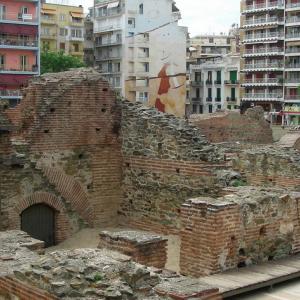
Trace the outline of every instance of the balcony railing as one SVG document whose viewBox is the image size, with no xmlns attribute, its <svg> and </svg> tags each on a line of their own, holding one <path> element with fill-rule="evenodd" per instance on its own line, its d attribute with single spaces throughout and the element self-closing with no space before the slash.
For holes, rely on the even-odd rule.
<svg viewBox="0 0 300 300">
<path fill-rule="evenodd" d="M 288 69 L 293 68 L 300 68 L 300 62 L 298 63 L 290 63 L 286 64 L 286 68 Z"/>
<path fill-rule="evenodd" d="M 12 68 L 8 66 L 4 65 L 0 65 L 0 73 L 1 71 L 10 72 L 38 72 L 38 67 L 34 65 L 35 66 L 25 66 L 18 68 Z"/>
<path fill-rule="evenodd" d="M 204 82 L 202 81 L 196 80 L 191 82 L 192 86 L 203 86 L 204 84 Z"/>
<path fill-rule="evenodd" d="M 212 85 L 212 80 L 206 80 L 206 85 Z"/>
<path fill-rule="evenodd" d="M 248 94 L 246 93 L 243 98 L 250 99 L 282 99 L 283 97 L 283 95 L 282 94 L 274 93 L 266 93 L 268 94 L 262 93 L 258 93 Z"/>
<path fill-rule="evenodd" d="M 221 85 L 222 83 L 222 81 L 220 80 L 215 80 L 214 83 L 216 85 Z"/>
<path fill-rule="evenodd" d="M 247 35 L 245 36 L 244 41 L 258 40 L 260 39 L 277 38 L 283 38 L 284 36 L 284 34 L 283 33 L 275 32 L 273 33 L 265 33 L 257 34 Z"/>
<path fill-rule="evenodd" d="M 239 84 L 239 80 L 226 80 L 225 79 L 224 84 L 232 85 L 236 85 Z"/>
<path fill-rule="evenodd" d="M 283 79 L 273 78 L 265 78 L 261 79 L 245 79 L 243 83 L 244 84 L 278 84 L 283 83 Z"/>
<path fill-rule="evenodd" d="M 219 97 L 215 97 L 215 101 L 217 102 L 221 102 L 221 98 Z"/>
<path fill-rule="evenodd" d="M 252 19 L 248 19 L 244 21 L 244 25 L 256 25 L 260 24 L 271 23 L 284 22 L 284 19 L 282 18 L 274 17 L 270 17 L 268 18 Z"/>
<path fill-rule="evenodd" d="M 111 39 L 99 41 L 96 41 L 95 46 L 98 47 L 104 46 L 117 45 L 122 43 L 122 41 L 123 40 L 119 39 L 115 38 L 117 39 Z"/>
<path fill-rule="evenodd" d="M 300 53 L 300 47 L 290 47 L 286 49 L 286 53 L 289 54 L 296 53 Z"/>
<path fill-rule="evenodd" d="M 284 3 L 283 5 L 282 1 L 270 1 L 270 2 L 255 4 L 251 5 L 247 5 L 244 10 L 244 12 L 256 10 L 272 8 L 278 7 L 280 8 L 284 8 Z"/>
<path fill-rule="evenodd" d="M 102 11 L 103 13 L 96 15 L 96 19 L 109 17 L 116 16 L 122 13 L 122 9 L 120 8 L 116 9 L 107 9 L 106 11 Z"/>
<path fill-rule="evenodd" d="M 271 48 L 260 48 L 250 49 L 246 49 L 244 53 L 247 54 L 256 54 L 273 53 L 279 53 L 284 52 L 284 49 L 282 48 L 275 47 Z"/>
<path fill-rule="evenodd" d="M 38 47 L 38 40 L 28 39 L 28 40 L 15 37 L 11 36 L 12 37 L 8 36 L 4 38 L 0 38 L 0 48 L 3 44 L 3 46 L 11 46 L 28 47 Z"/>
<path fill-rule="evenodd" d="M 261 69 L 278 68 L 283 68 L 283 63 L 281 62 L 271 62 L 267 63 L 257 63 L 249 64 L 245 64 L 243 69 Z"/>
<path fill-rule="evenodd" d="M 300 21 L 300 17 L 295 16 L 293 17 L 289 17 L 286 19 L 286 23 L 299 23 Z"/>
<path fill-rule="evenodd" d="M 237 98 L 235 97 L 228 97 L 227 96 L 226 101 L 236 102 L 237 100 Z"/>
<path fill-rule="evenodd" d="M 201 102 L 202 100 L 203 99 L 199 97 L 196 97 L 192 98 L 192 101 L 195 102 Z"/>
<path fill-rule="evenodd" d="M 298 3 L 290 3 L 286 4 L 286 8 L 288 9 L 295 8 L 300 8 L 300 2 L 296 2 Z"/>
<path fill-rule="evenodd" d="M 0 97 L 21 97 L 22 95 L 20 90 L 0 90 Z"/>
<path fill-rule="evenodd" d="M 287 83 L 289 83 L 294 84 L 294 83 L 298 85 L 299 85 L 300 79 L 300 78 L 289 78 L 284 81 Z"/>
<path fill-rule="evenodd" d="M 121 54 L 116 54 L 112 55 L 103 55 L 96 58 L 97 61 L 106 60 L 117 59 L 121 59 Z"/>
<path fill-rule="evenodd" d="M 300 100 L 300 95 L 285 95 L 285 100 Z"/>
<path fill-rule="evenodd" d="M 300 32 L 295 32 L 293 33 L 288 33 L 286 34 L 286 38 L 289 39 L 300 38 Z"/>
<path fill-rule="evenodd" d="M 212 97 L 207 97 L 206 100 L 208 102 L 212 102 Z"/>
<path fill-rule="evenodd" d="M 31 23 L 37 23 L 39 22 L 39 18 L 31 14 L 25 14 L 19 13 L 15 14 L 11 13 L 7 13 L 3 14 L 4 13 L 0 14 L 0 22 L 7 22 L 11 21 L 14 22 Z"/>
</svg>

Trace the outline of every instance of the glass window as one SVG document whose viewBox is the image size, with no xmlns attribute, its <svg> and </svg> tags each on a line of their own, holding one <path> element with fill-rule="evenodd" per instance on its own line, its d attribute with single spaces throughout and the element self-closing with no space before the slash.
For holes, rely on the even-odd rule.
<svg viewBox="0 0 300 300">
<path fill-rule="evenodd" d="M 139 14 L 143 14 L 144 10 L 143 4 L 140 4 L 139 7 Z"/>
</svg>

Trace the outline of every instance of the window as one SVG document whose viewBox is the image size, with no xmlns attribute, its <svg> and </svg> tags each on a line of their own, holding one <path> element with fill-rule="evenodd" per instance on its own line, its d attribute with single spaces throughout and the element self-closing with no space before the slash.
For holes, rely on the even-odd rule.
<svg viewBox="0 0 300 300">
<path fill-rule="evenodd" d="M 221 110 L 222 108 L 222 106 L 221 105 L 217 105 L 217 109 Z"/>
<path fill-rule="evenodd" d="M 200 105 L 200 114 L 203 114 L 203 105 Z"/>
<path fill-rule="evenodd" d="M 234 101 L 235 101 L 236 97 L 236 89 L 235 88 L 231 88 L 231 100 Z"/>
<path fill-rule="evenodd" d="M 193 105 L 193 109 L 192 107 L 193 114 L 197 114 L 198 110 L 197 111 L 198 105 L 194 104 Z"/>
<path fill-rule="evenodd" d="M 105 7 L 101 7 L 97 9 L 96 14 L 97 17 L 107 16 L 107 6 L 103 6 Z"/>
<path fill-rule="evenodd" d="M 214 38 L 209 38 L 209 43 L 214 43 Z"/>
<path fill-rule="evenodd" d="M 120 77 L 116 77 L 115 80 L 115 87 L 120 87 L 121 83 Z"/>
<path fill-rule="evenodd" d="M 209 105 L 209 113 L 212 113 L 213 111 L 213 106 L 211 105 Z"/>
<path fill-rule="evenodd" d="M 128 21 L 129 28 L 135 28 L 135 18 L 129 18 Z"/>
<path fill-rule="evenodd" d="M 217 102 L 221 101 L 221 88 L 217 88 L 217 94 L 216 101 L 219 101 Z"/>
<path fill-rule="evenodd" d="M 50 45 L 49 41 L 43 41 L 42 43 L 42 47 L 44 51 L 50 50 Z"/>
<path fill-rule="evenodd" d="M 65 43 L 60 43 L 60 49 L 61 51 L 65 51 Z"/>
<path fill-rule="evenodd" d="M 212 71 L 208 71 L 208 82 L 211 83 L 212 81 Z"/>
<path fill-rule="evenodd" d="M 217 84 L 221 84 L 221 79 L 222 81 L 221 75 L 221 71 L 217 71 L 217 81 L 216 79 L 217 83 L 216 81 Z"/>
<path fill-rule="evenodd" d="M 66 28 L 60 28 L 60 36 L 67 36 L 68 34 L 68 29 Z"/>
<path fill-rule="evenodd" d="M 121 64 L 119 63 L 115 63 L 114 66 L 115 72 L 120 72 L 121 70 Z"/>
<path fill-rule="evenodd" d="M 229 38 L 227 38 L 227 44 L 230 45 L 231 43 L 231 39 Z"/>
<path fill-rule="evenodd" d="M 6 6 L 2 5 L 0 5 L 0 19 L 5 19 L 6 11 Z"/>
<path fill-rule="evenodd" d="M 60 14 L 60 18 L 59 16 L 60 20 L 61 21 L 65 21 L 66 17 L 66 15 L 64 14 Z"/>
<path fill-rule="evenodd" d="M 234 85 L 237 81 L 237 71 L 230 71 L 230 79 L 231 83 L 234 83 Z"/>
<path fill-rule="evenodd" d="M 196 98 L 200 98 L 200 89 L 198 88 L 196 88 Z"/>
<path fill-rule="evenodd" d="M 72 22 L 75 23 L 82 23 L 82 19 L 80 18 L 72 17 Z"/>
<path fill-rule="evenodd" d="M 0 54 L 0 69 L 4 69 L 5 63 L 5 55 Z"/>
<path fill-rule="evenodd" d="M 208 97 L 210 101 L 212 97 L 212 88 L 208 88 Z"/>
<path fill-rule="evenodd" d="M 74 52 L 79 52 L 79 44 L 73 44 Z"/>
<path fill-rule="evenodd" d="M 144 63 L 144 70 L 145 72 L 149 72 L 149 63 Z"/>
<path fill-rule="evenodd" d="M 50 36 L 51 35 L 50 32 L 50 28 L 46 27 L 42 28 L 42 35 Z"/>
<path fill-rule="evenodd" d="M 143 14 L 144 13 L 144 9 L 143 4 L 140 4 L 139 7 L 139 14 Z"/>
<path fill-rule="evenodd" d="M 148 92 L 139 92 L 139 101 L 143 102 L 148 101 Z"/>
<path fill-rule="evenodd" d="M 23 14 L 28 14 L 29 10 L 28 11 L 28 7 L 23 6 L 24 7 L 21 7 L 20 12 L 23 16 Z"/>
<path fill-rule="evenodd" d="M 200 82 L 201 80 L 201 72 L 195 72 L 195 80 L 196 82 Z"/>
<path fill-rule="evenodd" d="M 20 58 L 20 68 L 21 70 L 26 71 L 28 68 L 27 64 L 28 62 L 28 57 L 24 55 L 21 55 Z"/>
<path fill-rule="evenodd" d="M 80 29 L 71 29 L 71 36 L 74 37 L 78 38 L 82 38 L 83 34 L 82 35 L 82 30 Z"/>
</svg>

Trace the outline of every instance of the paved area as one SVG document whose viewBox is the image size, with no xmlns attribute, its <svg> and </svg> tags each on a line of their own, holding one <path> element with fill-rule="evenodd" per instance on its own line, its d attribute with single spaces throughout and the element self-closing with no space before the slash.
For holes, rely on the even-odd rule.
<svg viewBox="0 0 300 300">
<path fill-rule="evenodd" d="M 272 290 L 268 289 L 261 290 L 247 295 L 234 297 L 230 298 L 233 300 L 299 300 L 300 298 L 300 278 L 299 280 L 295 280 L 290 282 L 284 283 L 274 287 Z"/>
</svg>

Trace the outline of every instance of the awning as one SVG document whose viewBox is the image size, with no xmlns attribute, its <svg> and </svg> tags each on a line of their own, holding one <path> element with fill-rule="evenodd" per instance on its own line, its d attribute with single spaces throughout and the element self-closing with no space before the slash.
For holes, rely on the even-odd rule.
<svg viewBox="0 0 300 300">
<path fill-rule="evenodd" d="M 81 13 L 73 12 L 71 12 L 71 16 L 75 18 L 79 18 L 83 19 L 84 17 L 85 16 Z"/>
<path fill-rule="evenodd" d="M 110 9 L 108 8 L 113 8 L 118 7 L 120 2 L 118 0 L 117 2 L 113 2 L 108 4 L 107 8 Z"/>
<path fill-rule="evenodd" d="M 1 24 L 0 29 L 0 33 L 12 35 L 18 35 L 20 34 L 32 36 L 37 36 L 38 34 L 38 30 L 37 26 L 31 26 L 12 24 Z"/>
<path fill-rule="evenodd" d="M 42 14 L 56 14 L 56 10 L 52 9 L 50 9 L 42 8 L 41 11 Z"/>
<path fill-rule="evenodd" d="M 32 76 L 26 75 L 19 75 L 5 74 L 1 74 L 0 77 L 0 83 L 1 87 L 11 86 L 15 86 L 20 87 L 18 86 L 26 85 L 29 79 L 33 77 Z"/>
</svg>

